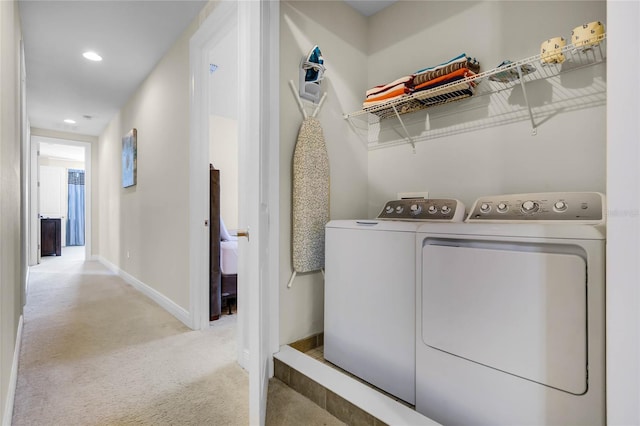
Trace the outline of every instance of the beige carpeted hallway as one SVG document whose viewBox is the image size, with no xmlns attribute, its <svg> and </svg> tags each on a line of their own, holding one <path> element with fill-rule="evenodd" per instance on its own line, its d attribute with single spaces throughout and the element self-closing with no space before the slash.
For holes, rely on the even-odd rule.
<svg viewBox="0 0 640 426">
<path fill-rule="evenodd" d="M 208 330 L 192 331 L 160 307 L 95 261 L 84 262 L 81 248 L 65 248 L 62 257 L 45 257 L 41 264 L 31 268 L 14 409 L 13 425 L 245 425 L 249 423 L 248 408 L 248 374 L 237 364 L 235 339 L 236 315 L 224 316 Z M 270 385 L 267 423 L 271 425 L 340 424 L 335 418 L 286 386 L 277 383 Z"/>
</svg>

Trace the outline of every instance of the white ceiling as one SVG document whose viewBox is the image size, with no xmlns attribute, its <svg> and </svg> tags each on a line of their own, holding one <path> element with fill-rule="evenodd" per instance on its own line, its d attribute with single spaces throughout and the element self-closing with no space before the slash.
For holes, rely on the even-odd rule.
<svg viewBox="0 0 640 426">
<path fill-rule="evenodd" d="M 27 108 L 31 126 L 97 136 L 125 103 L 157 63 L 207 2 L 191 0 L 173 1 L 95 1 L 19 0 L 26 64 Z M 91 62 L 81 57 L 85 50 L 94 50 L 103 57 L 103 62 Z M 75 120 L 77 124 L 67 124 L 62 121 L 67 118 Z"/>
<path fill-rule="evenodd" d="M 397 2 L 397 0 L 345 0 L 345 2 L 365 16 L 371 16 L 385 8 Z"/>
<path fill-rule="evenodd" d="M 128 0 L 112 1 L 90 0 L 19 0 L 26 62 L 27 110 L 31 127 L 89 135 L 98 135 L 132 95 L 161 58 L 198 14 L 208 1 L 204 0 Z M 349 4 L 365 16 L 369 16 L 395 2 L 386 0 L 349 0 Z M 103 62 L 91 62 L 81 57 L 85 50 L 93 50 L 103 57 Z M 64 124 L 64 119 L 74 119 L 76 124 Z"/>
</svg>

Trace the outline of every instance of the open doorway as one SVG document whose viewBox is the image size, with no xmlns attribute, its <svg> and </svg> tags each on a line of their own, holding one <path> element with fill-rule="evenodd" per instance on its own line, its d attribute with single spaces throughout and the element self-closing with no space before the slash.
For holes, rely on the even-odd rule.
<svg viewBox="0 0 640 426">
<path fill-rule="evenodd" d="M 192 257 L 190 266 L 192 295 L 190 307 L 192 314 L 193 327 L 197 329 L 215 327 L 220 321 L 210 321 L 211 295 L 216 295 L 211 290 L 211 241 L 209 227 L 201 228 L 203 213 L 214 225 L 221 217 L 231 235 L 241 226 L 248 232 L 247 209 L 242 209 L 243 198 L 240 190 L 249 180 L 246 174 L 257 173 L 258 167 L 246 168 L 247 163 L 241 164 L 243 140 L 247 141 L 248 114 L 240 115 L 241 100 L 249 98 L 248 89 L 240 83 L 242 73 L 240 46 L 245 38 L 240 31 L 241 23 L 240 2 L 221 2 L 190 40 L 190 54 L 193 89 L 193 104 L 191 128 L 190 172 L 191 190 L 196 195 L 190 199 L 190 222 L 191 250 L 202 255 Z M 236 321 L 236 346 L 238 363 L 245 369 L 249 370 L 249 356 L 248 309 L 249 295 L 246 289 L 253 284 L 247 278 L 249 273 L 258 273 L 247 267 L 251 264 L 247 256 L 252 252 L 248 236 L 238 241 L 238 262 L 236 312 L 231 316 L 220 316 Z M 209 165 L 220 171 L 221 194 L 219 218 L 210 216 L 210 198 L 204 194 L 210 194 Z M 237 182 L 235 189 L 229 187 L 232 182 Z"/>
<path fill-rule="evenodd" d="M 91 145 L 86 142 L 81 142 L 37 136 L 32 136 L 32 169 L 31 184 L 33 196 L 31 206 L 29 232 L 29 264 L 34 265 L 51 256 L 63 256 L 77 260 L 89 259 L 91 255 Z"/>
<path fill-rule="evenodd" d="M 237 240 L 238 220 L 238 61 L 237 46 L 238 42 L 237 25 L 234 24 L 220 41 L 212 46 L 208 53 L 209 64 L 208 85 L 209 163 L 218 170 L 219 204 L 218 212 L 220 229 L 220 248 L 219 252 L 221 280 L 220 287 L 220 315 L 232 315 L 237 313 L 238 301 L 238 267 L 238 244 Z M 211 221 L 218 220 L 212 214 Z"/>
</svg>

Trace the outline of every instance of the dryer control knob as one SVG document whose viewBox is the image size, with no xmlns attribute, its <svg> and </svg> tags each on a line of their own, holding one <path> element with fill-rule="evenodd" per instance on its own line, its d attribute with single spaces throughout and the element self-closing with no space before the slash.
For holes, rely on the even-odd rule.
<svg viewBox="0 0 640 426">
<path fill-rule="evenodd" d="M 554 205 L 554 209 L 559 212 L 561 212 L 567 210 L 567 206 L 566 202 L 562 201 L 557 201 Z"/>
<path fill-rule="evenodd" d="M 404 209 L 402 206 L 397 206 L 396 209 L 395 209 L 398 214 L 402 213 Z"/>
<path fill-rule="evenodd" d="M 421 213 L 422 209 L 422 208 L 420 205 L 416 204 L 412 204 L 410 207 L 410 213 L 412 216 L 416 216 Z"/>
<path fill-rule="evenodd" d="M 451 212 L 451 208 L 450 207 L 445 205 L 441 208 L 441 212 L 444 214 L 449 214 Z"/>
<path fill-rule="evenodd" d="M 390 205 L 388 205 L 387 207 L 386 205 L 385 212 L 389 214 L 392 213 L 393 213 L 394 210 L 392 206 Z"/>
<path fill-rule="evenodd" d="M 498 212 L 504 213 L 505 212 L 509 209 L 508 208 L 507 204 L 503 203 L 499 203 L 497 207 Z"/>
<path fill-rule="evenodd" d="M 432 205 L 430 207 L 429 205 L 428 212 L 429 214 L 433 214 L 437 213 L 438 210 L 436 206 Z"/>
<path fill-rule="evenodd" d="M 484 213 L 486 213 L 490 211 L 491 210 L 491 206 L 487 203 L 482 203 L 480 206 L 480 211 Z"/>
<path fill-rule="evenodd" d="M 539 207 L 539 205 L 535 202 L 530 200 L 526 200 L 528 201 L 523 202 L 521 208 L 524 213 L 533 213 L 537 211 Z"/>
</svg>

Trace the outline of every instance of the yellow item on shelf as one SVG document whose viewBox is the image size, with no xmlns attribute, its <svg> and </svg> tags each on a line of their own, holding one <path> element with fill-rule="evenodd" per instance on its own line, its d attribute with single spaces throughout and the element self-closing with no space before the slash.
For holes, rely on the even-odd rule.
<svg viewBox="0 0 640 426">
<path fill-rule="evenodd" d="M 571 39 L 574 46 L 579 47 L 585 47 L 585 48 L 598 45 L 603 38 L 604 32 L 604 25 L 599 21 L 589 22 L 573 29 L 571 35 Z"/>
<path fill-rule="evenodd" d="M 555 37 L 544 41 L 541 45 L 541 62 L 544 64 L 562 63 L 565 59 L 564 55 L 562 52 L 562 48 L 566 46 L 566 40 L 562 37 Z"/>
</svg>

